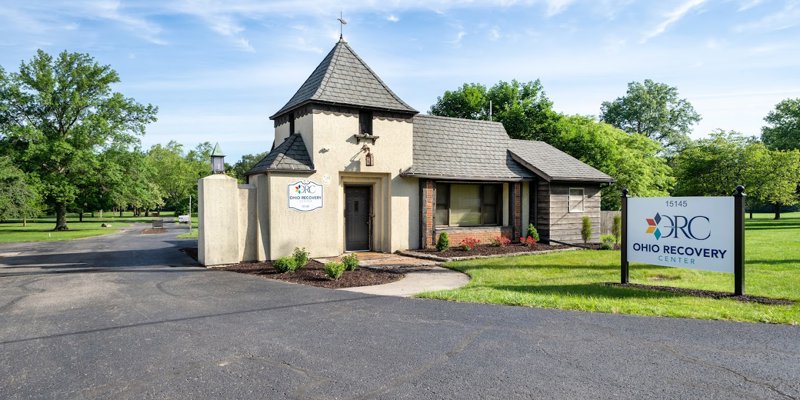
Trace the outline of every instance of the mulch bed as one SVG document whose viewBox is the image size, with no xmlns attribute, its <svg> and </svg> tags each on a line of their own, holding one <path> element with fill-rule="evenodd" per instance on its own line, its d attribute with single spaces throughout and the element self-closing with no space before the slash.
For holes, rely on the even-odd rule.
<svg viewBox="0 0 800 400">
<path fill-rule="evenodd" d="M 608 282 L 607 286 L 642 289 L 646 290 L 667 292 L 692 296 L 719 299 L 731 299 L 744 302 L 751 302 L 768 305 L 792 305 L 796 303 L 790 300 L 770 298 L 761 296 L 753 296 L 747 295 L 737 296 L 732 293 L 704 290 L 663 286 L 637 284 L 633 283 L 624 284 L 620 283 L 612 283 Z"/>
<path fill-rule="evenodd" d="M 306 266 L 292 273 L 278 273 L 269 262 L 240 263 L 226 266 L 218 269 L 228 271 L 256 275 L 289 282 L 333 289 L 376 285 L 394 282 L 404 277 L 402 273 L 385 270 L 374 270 L 369 268 L 361 267 L 354 271 L 345 271 L 339 280 L 331 280 L 325 273 L 323 264 L 312 259 Z"/>
<path fill-rule="evenodd" d="M 442 258 L 481 256 L 498 255 L 529 252 L 533 253 L 541 251 L 555 250 L 568 248 L 568 246 L 560 245 L 553 245 L 537 243 L 534 249 L 530 249 L 527 245 L 517 244 L 511 244 L 503 247 L 499 246 L 483 245 L 479 245 L 470 251 L 464 250 L 459 247 L 452 247 L 445 251 L 441 252 L 433 248 L 413 250 L 414 252 L 434 255 Z"/>
<path fill-rule="evenodd" d="M 149 229 L 145 229 L 140 233 L 145 234 L 162 234 L 167 232 L 167 230 L 163 228 L 147 228 Z"/>
<path fill-rule="evenodd" d="M 280 273 L 274 269 L 269 261 L 263 262 L 248 262 L 229 265 L 215 269 L 260 276 L 283 281 L 333 289 L 376 285 L 394 282 L 403 278 L 404 274 L 398 271 L 374 269 L 367 267 L 360 267 L 354 271 L 345 271 L 339 280 L 333 280 L 327 277 L 324 270 L 324 264 L 311 259 L 308 264 L 293 273 Z M 198 248 L 181 248 L 180 251 L 197 260 Z"/>
</svg>

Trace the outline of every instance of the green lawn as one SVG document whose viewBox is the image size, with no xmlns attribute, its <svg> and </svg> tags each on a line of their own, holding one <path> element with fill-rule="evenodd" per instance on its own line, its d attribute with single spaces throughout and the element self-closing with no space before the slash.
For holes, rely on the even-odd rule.
<svg viewBox="0 0 800 400">
<path fill-rule="evenodd" d="M 83 222 L 79 222 L 78 214 L 68 214 L 68 231 L 54 232 L 55 218 L 51 217 L 29 220 L 24 228 L 21 221 L 0 222 L 0 243 L 57 241 L 79 239 L 113 233 L 124 227 L 128 227 L 132 223 L 150 223 L 155 217 L 134 217 L 131 212 L 125 212 L 121 218 L 118 213 L 105 212 L 102 217 L 97 212 L 93 218 L 90 214 L 84 214 Z M 173 212 L 162 212 L 161 217 L 173 217 Z M 101 223 L 107 223 L 113 226 L 109 228 L 101 228 Z M 196 216 L 192 217 L 196 224 Z"/>
<path fill-rule="evenodd" d="M 734 300 L 701 298 L 679 294 L 605 286 L 605 282 L 618 282 L 620 277 L 620 251 L 573 251 L 532 256 L 508 257 L 447 263 L 448 267 L 467 273 L 472 278 L 470 283 L 462 289 L 424 293 L 418 297 L 468 302 L 474 302 L 614 313 L 791 324 L 800 324 L 800 213 L 783 214 L 781 221 L 772 220 L 772 214 L 756 214 L 755 219 L 747 221 L 746 244 L 746 294 L 794 300 L 799 302 L 789 306 L 744 303 Z M 631 268 L 630 278 L 633 283 L 692 288 L 733 292 L 733 274 L 641 265 L 633 264 Z"/>
</svg>

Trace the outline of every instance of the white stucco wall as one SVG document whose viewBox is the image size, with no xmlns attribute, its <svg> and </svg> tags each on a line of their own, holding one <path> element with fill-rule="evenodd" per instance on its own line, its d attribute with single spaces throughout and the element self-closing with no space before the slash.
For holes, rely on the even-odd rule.
<svg viewBox="0 0 800 400">
<path fill-rule="evenodd" d="M 270 173 L 267 179 L 270 193 L 269 206 L 270 232 L 268 257 L 272 259 L 290 254 L 295 246 L 306 247 L 313 257 L 338 255 L 345 251 L 344 189 L 347 184 L 371 185 L 373 193 L 373 250 L 389 252 L 418 246 L 419 236 L 418 218 L 419 212 L 418 179 L 400 177 L 399 173 L 412 165 L 413 127 L 410 120 L 383 117 L 377 112 L 373 120 L 373 134 L 379 137 L 375 144 L 368 143 L 375 160 L 374 166 L 368 168 L 364 162 L 363 142 L 358 144 L 354 136 L 359 130 L 358 110 L 316 110 L 295 120 L 295 130 L 302 135 L 316 170 L 314 174 Z M 320 209 L 302 212 L 288 208 L 288 185 L 299 180 L 312 181 L 323 186 L 324 206 Z M 284 140 L 283 131 L 288 132 L 288 123 L 276 127 L 276 139 Z"/>
</svg>

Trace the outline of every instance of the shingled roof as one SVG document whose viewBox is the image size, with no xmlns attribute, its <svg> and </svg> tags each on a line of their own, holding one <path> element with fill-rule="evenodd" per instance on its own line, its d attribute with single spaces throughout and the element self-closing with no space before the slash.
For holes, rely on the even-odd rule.
<svg viewBox="0 0 800 400">
<path fill-rule="evenodd" d="M 286 140 L 271 151 L 260 161 L 245 174 L 249 176 L 260 173 L 264 173 L 270 171 L 295 172 L 314 172 L 315 169 L 301 135 L 297 134 L 291 134 Z"/>
<path fill-rule="evenodd" d="M 561 151 L 547 143 L 540 141 L 509 139 L 509 149 L 514 159 L 547 181 L 572 181 L 595 182 L 613 182 L 613 178 L 602 172 Z"/>
<path fill-rule="evenodd" d="M 613 182 L 612 178 L 544 142 L 510 139 L 501 123 L 486 121 L 423 115 L 416 115 L 413 120 L 413 165 L 402 175 L 438 179 L 519 181 L 537 176 L 548 181 Z"/>
<path fill-rule="evenodd" d="M 533 177 L 534 174 L 514 161 L 508 151 L 507 143 L 509 139 L 502 124 L 495 122 L 424 115 L 416 115 L 413 120 L 413 166 L 404 171 L 404 175 L 443 179 L 466 180 L 493 180 L 516 181 Z"/>
<path fill-rule="evenodd" d="M 418 112 L 402 100 L 393 92 L 389 88 L 351 48 L 344 40 L 340 40 L 317 67 L 289 101 L 270 118 L 274 119 L 300 106 L 313 102 L 337 105 L 345 105 L 415 114 Z"/>
</svg>

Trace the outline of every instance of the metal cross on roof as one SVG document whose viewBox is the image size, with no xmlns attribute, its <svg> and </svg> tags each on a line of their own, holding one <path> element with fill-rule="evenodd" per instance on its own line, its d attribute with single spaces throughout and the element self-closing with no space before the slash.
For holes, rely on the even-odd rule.
<svg viewBox="0 0 800 400">
<path fill-rule="evenodd" d="M 341 12 L 340 13 L 340 17 L 336 19 L 340 22 L 340 40 L 344 39 L 343 38 L 343 26 L 347 24 L 347 21 L 343 19 L 343 16 Z"/>
</svg>

